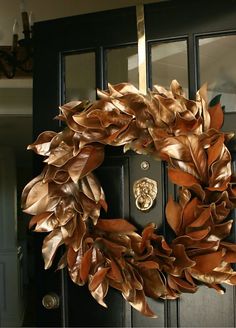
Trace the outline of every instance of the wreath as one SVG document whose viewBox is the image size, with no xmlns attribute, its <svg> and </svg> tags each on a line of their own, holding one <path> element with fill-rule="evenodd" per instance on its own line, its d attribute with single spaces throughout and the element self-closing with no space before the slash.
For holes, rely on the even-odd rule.
<svg viewBox="0 0 236 328">
<path fill-rule="evenodd" d="M 37 232 L 49 232 L 43 242 L 42 251 L 46 270 L 51 266 L 57 250 L 61 245 L 65 245 L 65 252 L 58 264 L 59 270 L 67 266 L 72 281 L 79 285 L 88 284 L 89 291 L 99 304 L 106 307 L 104 299 L 110 286 L 119 291 L 132 306 L 146 316 L 155 317 L 155 313 L 149 308 L 146 297 L 168 299 L 175 299 L 182 293 L 195 293 L 202 284 L 214 289 L 221 294 L 224 290 L 222 283 L 236 285 L 236 274 L 231 265 L 236 262 L 236 244 L 224 240 L 230 233 L 234 221 L 228 218 L 232 209 L 236 207 L 236 180 L 231 171 L 231 155 L 225 144 L 233 137 L 233 133 L 224 133 L 220 131 L 223 121 L 223 111 L 217 96 L 208 106 L 206 84 L 197 92 L 195 101 L 187 99 L 180 85 L 175 79 L 170 86 L 170 91 L 157 85 L 146 96 L 132 85 L 127 83 L 109 85 L 107 91 L 98 91 L 99 99 L 92 103 L 81 101 L 72 101 L 60 107 L 61 114 L 56 118 L 66 123 L 66 128 L 60 132 L 47 131 L 40 134 L 35 142 L 28 147 L 44 157 L 45 166 L 41 174 L 28 183 L 22 193 L 23 212 L 33 215 L 29 225 Z M 178 201 L 170 197 L 166 206 L 166 219 L 175 236 L 171 242 L 167 243 L 164 236 L 157 234 L 155 223 L 149 223 L 140 234 L 134 225 L 124 218 L 106 219 L 100 217 L 100 209 L 108 210 L 102 186 L 92 172 L 103 163 L 105 145 L 124 146 L 124 151 L 132 150 L 139 154 L 146 154 L 167 162 L 169 179 L 178 186 Z"/>
</svg>

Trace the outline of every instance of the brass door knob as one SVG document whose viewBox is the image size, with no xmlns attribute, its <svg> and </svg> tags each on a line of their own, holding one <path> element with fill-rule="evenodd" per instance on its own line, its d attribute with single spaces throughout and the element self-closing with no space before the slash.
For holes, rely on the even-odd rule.
<svg viewBox="0 0 236 328">
<path fill-rule="evenodd" d="M 58 308 L 60 304 L 60 300 L 58 295 L 55 293 L 48 293 L 50 294 L 46 294 L 43 298 L 42 301 L 42 305 L 47 309 L 54 309 Z"/>
</svg>

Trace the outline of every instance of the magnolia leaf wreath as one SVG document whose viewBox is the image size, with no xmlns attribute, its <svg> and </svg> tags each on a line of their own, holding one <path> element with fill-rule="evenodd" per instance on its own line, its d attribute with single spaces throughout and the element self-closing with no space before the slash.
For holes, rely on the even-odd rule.
<svg viewBox="0 0 236 328">
<path fill-rule="evenodd" d="M 43 172 L 26 185 L 23 191 L 22 200 L 24 212 L 33 215 L 29 225 L 37 232 L 49 232 L 43 242 L 42 250 L 46 270 L 51 266 L 56 252 L 60 245 L 65 245 L 65 252 L 58 264 L 59 270 L 67 266 L 71 279 L 78 285 L 88 284 L 89 291 L 99 304 L 106 307 L 104 300 L 110 286 L 118 290 L 133 307 L 144 315 L 151 317 L 156 317 L 155 313 L 149 308 L 146 297 L 168 299 L 175 299 L 182 293 L 194 293 L 202 283 L 220 293 L 225 292 L 222 283 L 236 285 L 236 273 L 230 265 L 236 262 L 236 244 L 224 240 L 230 233 L 233 221 L 228 217 L 232 209 L 236 207 L 236 180 L 231 171 L 231 155 L 225 144 L 233 137 L 233 133 L 224 133 L 220 131 L 223 121 L 223 111 L 218 97 L 208 105 L 206 84 L 197 92 L 195 101 L 186 98 L 180 84 L 175 80 L 171 82 L 170 90 L 157 86 L 145 96 L 132 85 L 127 83 L 109 85 L 107 91 L 98 91 L 99 99 L 92 103 L 77 101 L 70 102 L 60 107 L 61 113 L 57 118 L 65 122 L 67 127 L 59 133 L 48 131 L 41 133 L 35 142 L 27 147 L 46 158 Z M 125 151 L 132 150 L 139 154 L 147 154 L 168 162 L 168 178 L 178 186 L 178 202 L 170 197 L 166 206 L 166 219 L 175 235 L 170 244 L 166 242 L 164 236 L 157 234 L 155 222 L 148 224 L 141 233 L 127 220 L 122 218 L 108 219 L 100 218 L 100 209 L 107 210 L 107 205 L 102 187 L 92 172 L 103 163 L 105 145 L 124 146 Z"/>
</svg>

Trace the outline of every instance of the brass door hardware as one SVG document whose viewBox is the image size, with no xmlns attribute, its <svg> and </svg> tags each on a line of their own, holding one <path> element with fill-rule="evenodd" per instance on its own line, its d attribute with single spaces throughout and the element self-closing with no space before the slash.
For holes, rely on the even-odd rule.
<svg viewBox="0 0 236 328">
<path fill-rule="evenodd" d="M 58 308 L 60 304 L 60 300 L 58 295 L 55 293 L 48 293 L 50 294 L 46 294 L 43 298 L 42 301 L 42 305 L 47 309 L 54 309 Z"/>
<path fill-rule="evenodd" d="M 141 211 L 146 211 L 150 209 L 153 205 L 157 195 L 158 189 L 157 183 L 155 180 L 145 177 L 142 178 L 134 182 L 133 188 L 133 192 L 136 200 L 136 207 Z"/>
</svg>

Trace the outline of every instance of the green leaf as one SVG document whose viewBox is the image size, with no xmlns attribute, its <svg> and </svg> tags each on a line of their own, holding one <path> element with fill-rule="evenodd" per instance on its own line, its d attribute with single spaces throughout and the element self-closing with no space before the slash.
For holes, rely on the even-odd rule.
<svg viewBox="0 0 236 328">
<path fill-rule="evenodd" d="M 221 94 L 219 94 L 215 96 L 209 103 L 209 107 L 212 107 L 218 104 L 219 102 L 220 104 Z"/>
</svg>

